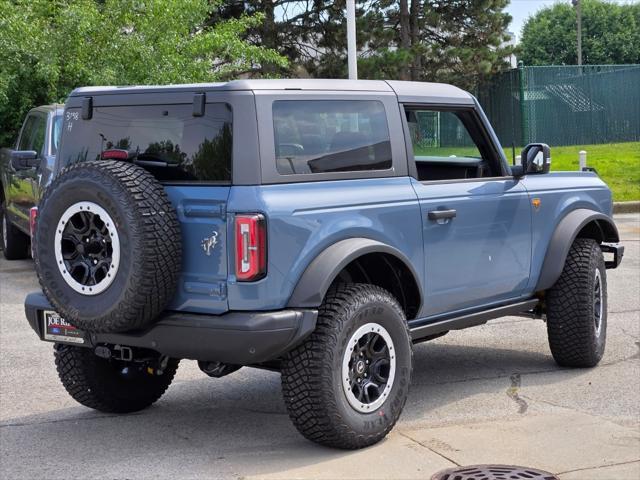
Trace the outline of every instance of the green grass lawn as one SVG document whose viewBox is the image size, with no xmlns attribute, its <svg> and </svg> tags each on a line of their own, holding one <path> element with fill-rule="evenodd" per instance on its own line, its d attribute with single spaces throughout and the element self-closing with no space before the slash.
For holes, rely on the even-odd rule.
<svg viewBox="0 0 640 480">
<path fill-rule="evenodd" d="M 551 147 L 552 171 L 577 171 L 579 162 L 578 153 L 581 149 L 587 151 L 587 165 L 596 169 L 600 177 L 608 184 L 612 191 L 614 201 L 623 201 L 640 200 L 640 142 L 629 142 L 627 143 L 601 144 L 591 145 Z M 477 149 L 467 147 L 439 148 L 435 149 L 424 147 L 417 150 L 416 155 L 426 155 L 447 156 L 451 154 L 477 156 Z M 512 149 L 504 148 L 505 154 L 508 160 L 512 162 Z M 520 149 L 516 148 L 516 155 L 520 154 Z"/>
<path fill-rule="evenodd" d="M 569 170 L 578 170 L 578 152 L 584 149 L 587 153 L 587 165 L 595 168 L 602 179 L 608 184 L 612 191 L 614 201 L 625 201 L 640 200 L 640 142 L 577 146 L 551 147 L 552 171 Z"/>
</svg>

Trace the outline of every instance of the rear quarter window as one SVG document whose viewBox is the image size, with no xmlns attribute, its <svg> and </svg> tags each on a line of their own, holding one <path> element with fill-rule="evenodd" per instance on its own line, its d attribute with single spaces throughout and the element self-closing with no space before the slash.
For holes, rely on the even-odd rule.
<svg viewBox="0 0 640 480">
<path fill-rule="evenodd" d="M 62 129 L 63 119 L 63 115 L 55 114 L 52 124 L 52 130 L 53 128 L 51 139 L 51 152 L 54 156 L 57 153 L 60 142 L 60 140 Z"/>
<path fill-rule="evenodd" d="M 62 166 L 77 162 L 101 159 L 106 150 L 127 150 L 131 160 L 149 170 L 157 179 L 166 183 L 177 182 L 231 182 L 232 148 L 232 113 L 229 104 L 206 104 L 205 116 L 193 116 L 193 104 L 182 105 L 120 106 L 94 107 L 91 120 L 82 120 L 79 108 L 66 109 L 63 130 L 63 138 L 59 155 Z"/>
<path fill-rule="evenodd" d="M 391 145 L 386 113 L 382 102 L 373 100 L 283 100 L 273 102 L 274 141 L 277 172 L 283 175 L 380 170 L 386 170 L 392 167 Z"/>
</svg>

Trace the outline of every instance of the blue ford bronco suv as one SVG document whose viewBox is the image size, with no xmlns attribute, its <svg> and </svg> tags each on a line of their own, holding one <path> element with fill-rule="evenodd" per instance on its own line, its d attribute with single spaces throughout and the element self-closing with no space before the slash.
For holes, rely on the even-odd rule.
<svg viewBox="0 0 640 480">
<path fill-rule="evenodd" d="M 546 144 L 529 144 L 522 152 L 522 165 L 510 166 L 490 125 L 474 97 L 450 85 L 389 81 L 307 80 L 245 80 L 226 83 L 152 87 L 95 87 L 75 89 L 66 103 L 54 179 L 41 199 L 35 238 L 35 261 L 42 292 L 29 295 L 25 303 L 28 322 L 42 340 L 54 342 L 55 362 L 64 388 L 82 405 L 105 412 L 130 412 L 146 408 L 160 398 L 171 382 L 181 359 L 197 360 L 204 373 L 218 378 L 245 366 L 280 370 L 285 403 L 294 424 L 306 438 L 328 446 L 353 449 L 376 443 L 390 431 L 403 409 L 411 381 L 413 344 L 507 315 L 534 316 L 546 321 L 551 352 L 558 365 L 593 368 L 604 355 L 607 320 L 606 269 L 618 266 L 624 252 L 612 217 L 612 193 L 595 172 L 550 172 L 550 151 Z"/>
</svg>

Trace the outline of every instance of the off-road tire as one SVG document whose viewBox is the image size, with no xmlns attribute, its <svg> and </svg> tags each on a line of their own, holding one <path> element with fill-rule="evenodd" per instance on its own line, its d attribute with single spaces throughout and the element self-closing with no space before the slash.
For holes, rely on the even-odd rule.
<svg viewBox="0 0 640 480">
<path fill-rule="evenodd" d="M 606 271 L 602 252 L 597 242 L 591 239 L 579 238 L 574 241 L 569 252 L 561 275 L 553 287 L 546 292 L 546 304 L 548 339 L 553 357 L 560 366 L 571 367 L 592 367 L 598 364 L 604 354 L 606 339 L 607 315 L 607 302 Z M 596 277 L 599 276 L 602 293 L 602 314 L 600 320 L 601 327 L 597 329 L 596 314 L 600 309 L 596 308 Z"/>
<path fill-rule="evenodd" d="M 0 240 L 2 243 L 2 248 L 5 259 L 12 260 L 24 259 L 29 257 L 29 249 L 30 241 L 29 236 L 18 229 L 11 223 L 6 215 L 5 204 L 6 203 L 2 202 L 0 212 Z"/>
<path fill-rule="evenodd" d="M 178 368 L 179 360 L 170 359 L 162 375 L 148 373 L 144 367 L 137 366 L 130 362 L 120 362 L 97 357 L 91 348 L 81 347 L 59 344 L 54 344 L 55 363 L 59 377 L 65 389 L 76 401 L 85 406 L 105 413 L 128 413 L 141 410 L 153 404 L 163 395 L 171 383 Z M 130 376 L 121 375 L 120 370 L 128 364 L 130 369 L 137 368 L 141 370 Z"/>
<path fill-rule="evenodd" d="M 119 332 L 144 328 L 154 321 L 174 296 L 181 268 L 182 244 L 177 214 L 161 184 L 148 172 L 139 166 L 119 161 L 88 161 L 74 164 L 66 168 L 46 190 L 39 212 L 35 254 L 36 269 L 43 292 L 58 313 L 76 327 L 89 332 Z M 55 256 L 55 237 L 62 215 L 69 208 L 82 202 L 93 202 L 106 211 L 112 219 L 119 238 L 120 252 L 119 266 L 112 281 L 104 291 L 93 295 L 86 295 L 73 289 L 62 274 Z"/>
<path fill-rule="evenodd" d="M 296 427 L 307 439 L 326 446 L 345 449 L 358 449 L 374 444 L 384 438 L 393 427 L 399 417 L 407 399 L 411 376 L 413 351 L 405 315 L 397 301 L 389 292 L 376 286 L 361 284 L 343 284 L 330 290 L 320 308 L 315 331 L 300 345 L 287 354 L 282 364 L 282 384 L 285 403 L 290 417 Z M 349 341 L 358 328 L 373 321 L 384 327 L 392 337 L 396 358 L 395 378 L 385 402 L 374 410 L 364 413 L 359 412 L 349 404 L 342 382 L 342 361 Z"/>
</svg>

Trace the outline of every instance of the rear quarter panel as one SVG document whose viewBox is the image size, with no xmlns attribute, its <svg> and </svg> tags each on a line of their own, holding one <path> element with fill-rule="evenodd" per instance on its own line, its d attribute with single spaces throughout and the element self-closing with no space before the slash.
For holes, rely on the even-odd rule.
<svg viewBox="0 0 640 480">
<path fill-rule="evenodd" d="M 415 266 L 415 270 L 422 274 L 423 257 L 422 226 L 418 202 L 408 177 L 332 181 L 258 186 L 232 186 L 229 201 L 229 213 L 240 212 L 253 212 L 264 213 L 267 219 L 268 239 L 268 272 L 266 277 L 258 282 L 248 283 L 237 282 L 232 274 L 229 278 L 228 295 L 230 310 L 263 310 L 284 308 L 304 271 L 317 255 L 335 242 L 349 238 L 362 237 L 380 241 L 401 250 Z M 228 237 L 233 238 L 231 215 L 228 222 Z M 230 251 L 229 266 L 233 265 L 234 259 Z M 423 278 L 417 280 L 422 284 Z"/>
<path fill-rule="evenodd" d="M 571 211 L 580 208 L 590 209 L 611 216 L 612 208 L 612 197 L 609 188 L 594 172 L 556 172 L 542 175 L 527 175 L 521 180 L 529 193 L 531 200 L 536 198 L 540 199 L 540 208 L 532 208 L 532 270 L 527 289 L 532 293 L 538 281 L 547 249 L 552 235 L 560 221 Z"/>
</svg>

